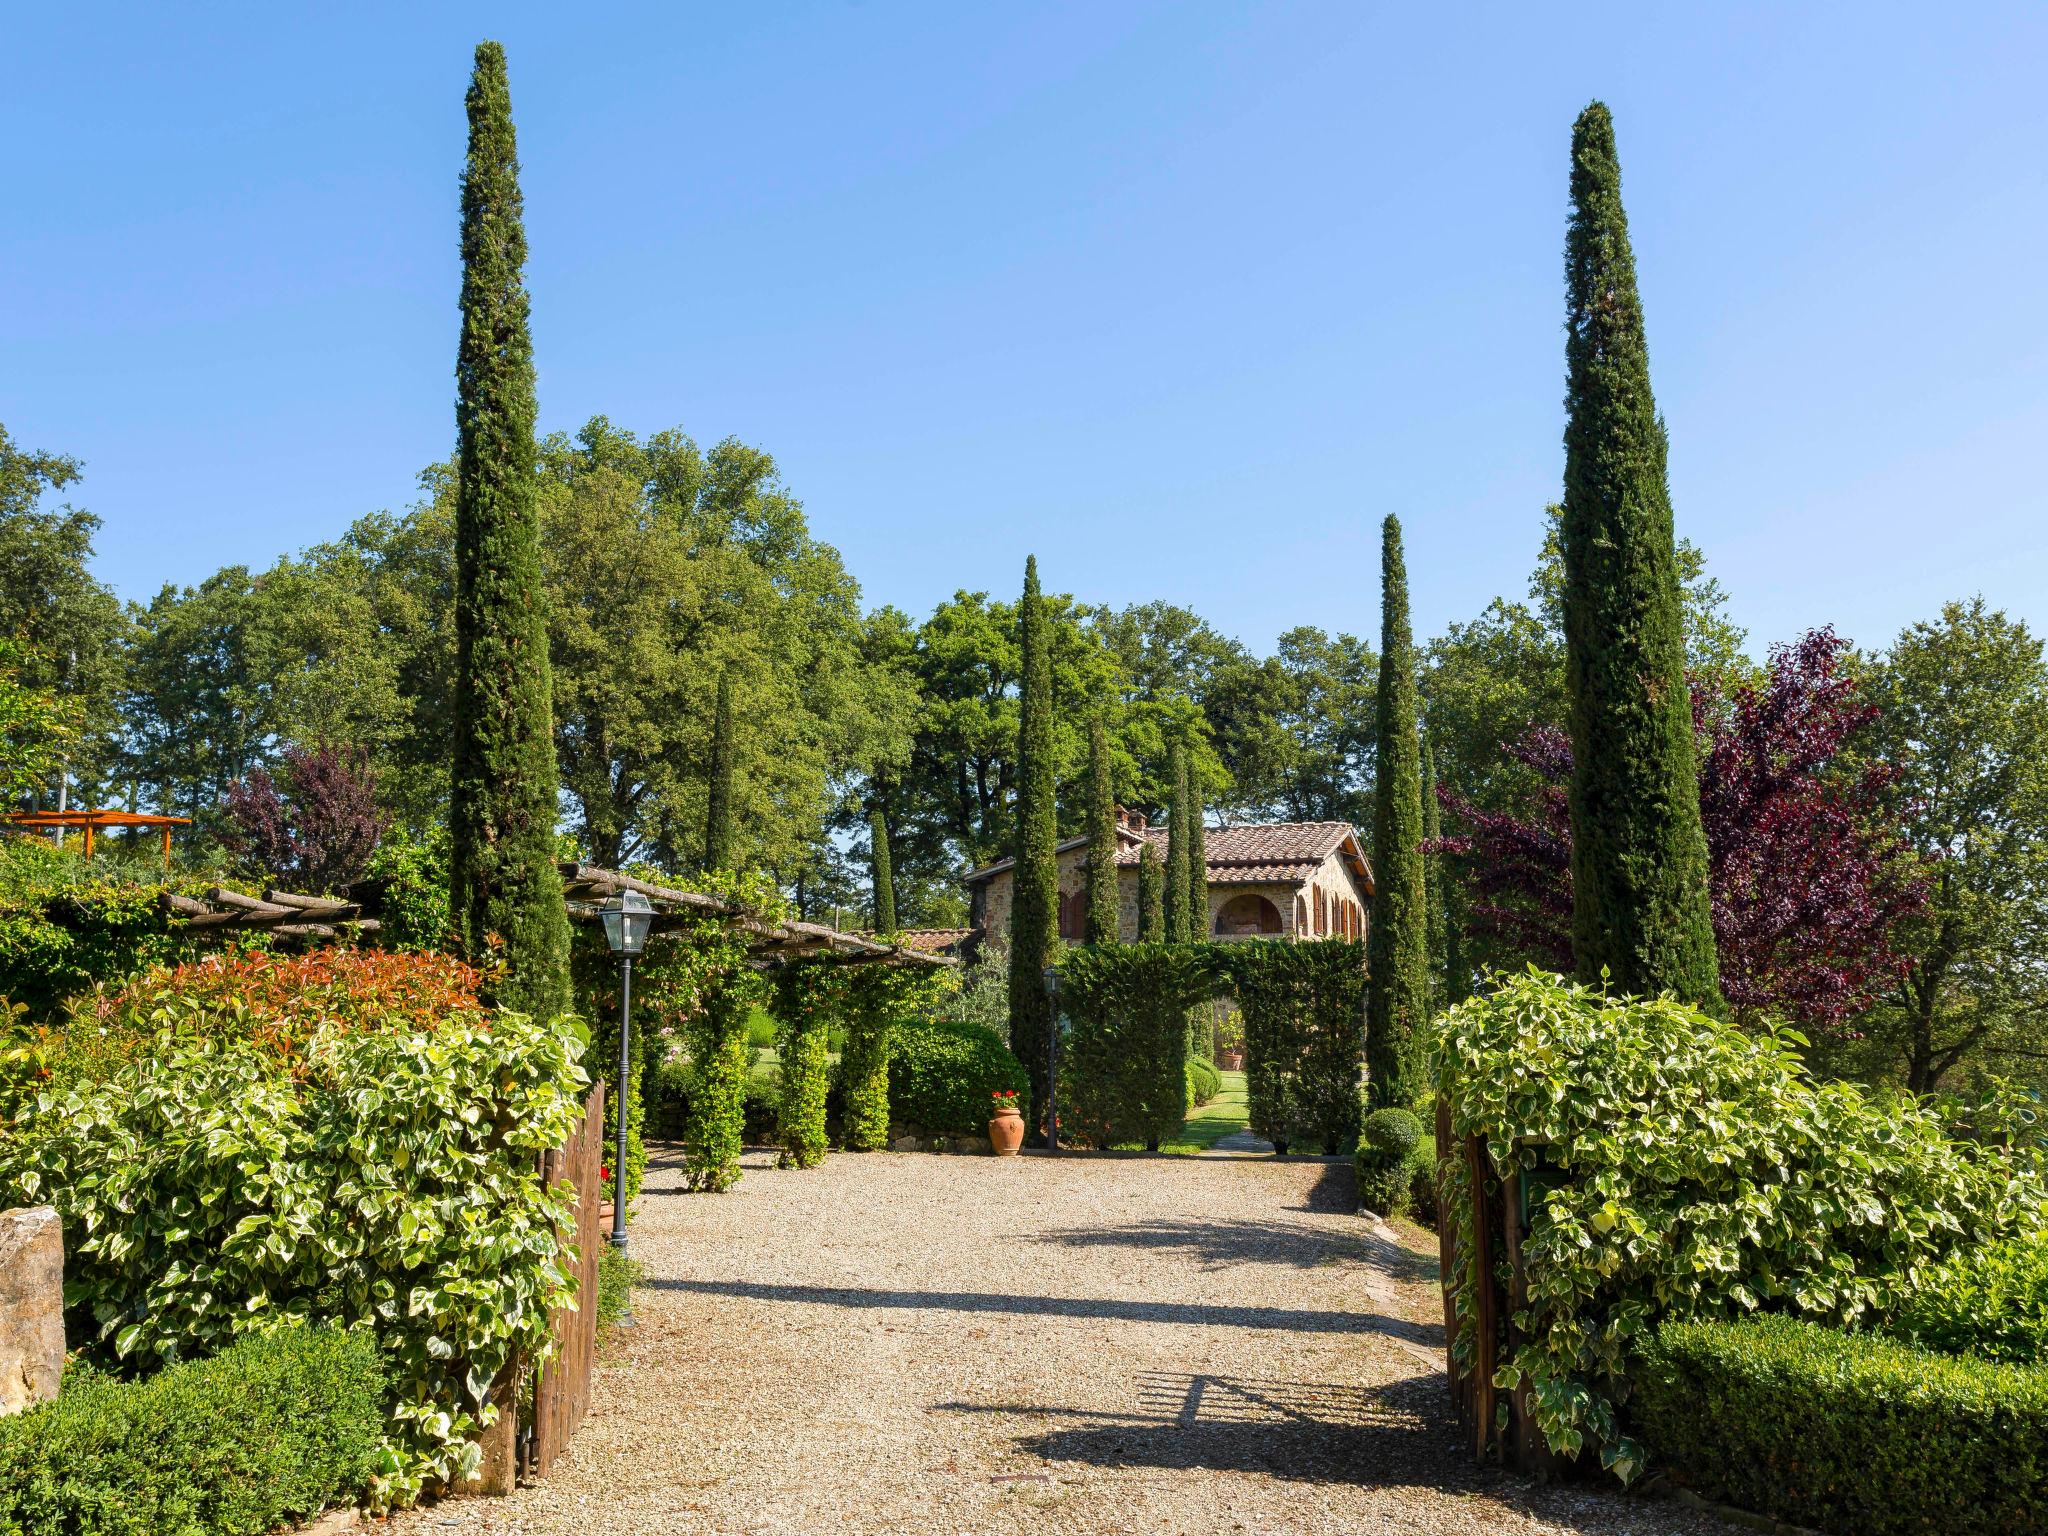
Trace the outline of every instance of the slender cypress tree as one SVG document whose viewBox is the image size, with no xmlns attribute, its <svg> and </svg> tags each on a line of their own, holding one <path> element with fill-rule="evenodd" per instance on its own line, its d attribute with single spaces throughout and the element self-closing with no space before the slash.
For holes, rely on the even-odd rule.
<svg viewBox="0 0 2048 1536">
<path fill-rule="evenodd" d="M 1167 934 L 1163 902 L 1164 873 L 1156 846 L 1148 839 L 1140 848 L 1137 882 L 1139 941 L 1145 943 L 1164 943 Z"/>
<path fill-rule="evenodd" d="M 732 804 L 734 776 L 733 715 L 729 672 L 721 672 L 717 691 L 708 769 L 704 866 L 714 871 L 732 868 L 733 852 Z"/>
<path fill-rule="evenodd" d="M 1669 993 L 1710 1008 L 1720 1003 L 1689 693 L 1685 676 L 1681 600 L 1666 472 L 1667 436 L 1653 400 L 1642 311 L 1622 200 L 1612 121 L 1605 104 L 1593 102 L 1574 124 L 1567 247 L 1568 369 L 1565 488 L 1561 529 L 1568 694 L 1574 765 L 1571 790 L 1574 961 L 1581 978 L 1629 994 Z"/>
<path fill-rule="evenodd" d="M 1024 1065 L 1030 1078 L 1030 1101 L 1025 1124 L 1035 1138 L 1045 1112 L 1051 1016 L 1043 975 L 1057 940 L 1057 888 L 1055 798 L 1052 755 L 1052 677 L 1048 626 L 1035 557 L 1028 558 L 1018 613 L 1021 687 L 1015 794 L 1016 816 L 1012 889 L 1009 1005 L 1012 1048 Z"/>
<path fill-rule="evenodd" d="M 1114 801 L 1107 736 L 1103 721 L 1098 717 L 1091 721 L 1089 741 L 1090 786 L 1087 829 L 1089 842 L 1085 938 L 1089 945 L 1113 944 L 1119 940 L 1119 888 L 1115 862 L 1117 850 Z"/>
<path fill-rule="evenodd" d="M 1403 1080 L 1414 1033 L 1427 1018 L 1427 922 L 1421 842 L 1423 831 L 1416 677 L 1400 528 L 1397 518 L 1388 515 L 1383 524 L 1383 615 L 1375 720 L 1374 871 L 1376 890 L 1368 940 L 1369 968 L 1367 1011 L 1368 1097 L 1373 1108 L 1398 1107 L 1406 1101 Z"/>
<path fill-rule="evenodd" d="M 470 138 L 461 196 L 462 320 L 457 369 L 456 657 L 450 813 L 450 919 L 469 958 L 504 962 L 494 1000 L 539 1017 L 552 1017 L 568 1006 L 567 924 L 554 845 L 558 781 L 537 502 L 534 375 L 523 269 L 526 247 L 505 57 L 499 43 L 478 44 L 466 103 Z"/>
<path fill-rule="evenodd" d="M 1185 756 L 1182 748 L 1176 744 L 1170 755 L 1170 799 L 1163 904 L 1166 943 L 1187 943 L 1190 937 L 1189 886 L 1189 799 Z"/>
<path fill-rule="evenodd" d="M 871 861 L 875 927 L 878 934 L 890 934 L 898 930 L 890 843 L 882 788 L 878 780 L 872 788 L 870 811 Z"/>
<path fill-rule="evenodd" d="M 1187 777 L 1189 820 L 1188 851 L 1188 939 L 1198 942 L 1209 938 L 1205 813 L 1200 784 L 1193 771 L 1189 756 Z"/>
<path fill-rule="evenodd" d="M 1425 739 L 1422 752 L 1422 808 L 1424 841 L 1430 848 L 1423 860 L 1428 968 L 1428 1012 L 1432 1017 L 1448 1003 L 1448 919 L 1442 855 L 1434 849 L 1441 836 L 1441 814 L 1436 792 L 1433 745 Z"/>
</svg>

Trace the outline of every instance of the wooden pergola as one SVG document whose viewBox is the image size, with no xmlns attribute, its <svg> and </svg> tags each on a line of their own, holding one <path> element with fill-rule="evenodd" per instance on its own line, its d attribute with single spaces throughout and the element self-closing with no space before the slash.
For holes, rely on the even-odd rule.
<svg viewBox="0 0 2048 1536">
<path fill-rule="evenodd" d="M 0 829 L 30 831 L 83 830 L 85 857 L 93 857 L 95 830 L 144 827 L 161 828 L 164 867 L 169 869 L 172 827 L 190 825 L 191 818 L 107 809 L 88 809 L 79 811 L 23 811 L 0 815 Z"/>
<path fill-rule="evenodd" d="M 953 967 L 956 963 L 951 957 L 868 936 L 845 933 L 822 924 L 798 921 L 767 922 L 727 898 L 657 885 L 618 872 L 567 861 L 560 866 L 568 912 L 573 921 L 596 923 L 601 906 L 628 890 L 646 897 L 654 908 L 653 933 L 676 928 L 692 918 L 714 917 L 749 934 L 749 958 L 757 965 L 797 958 L 828 956 L 839 963 L 885 963 Z"/>
<path fill-rule="evenodd" d="M 898 943 L 842 932 L 825 925 L 798 921 L 769 922 L 725 897 L 662 886 L 609 870 L 567 861 L 560 866 L 566 908 L 571 921 L 596 923 L 602 906 L 628 890 L 646 897 L 654 909 L 652 931 L 674 930 L 689 921 L 708 917 L 747 934 L 750 962 L 766 966 L 794 958 L 827 957 L 841 964 L 873 963 L 953 967 L 954 959 Z M 270 887 L 257 899 L 217 885 L 198 898 L 163 892 L 158 904 L 167 917 L 187 930 L 255 931 L 322 940 L 380 928 L 381 894 L 374 882 L 364 882 L 342 897 L 303 895 Z"/>
</svg>

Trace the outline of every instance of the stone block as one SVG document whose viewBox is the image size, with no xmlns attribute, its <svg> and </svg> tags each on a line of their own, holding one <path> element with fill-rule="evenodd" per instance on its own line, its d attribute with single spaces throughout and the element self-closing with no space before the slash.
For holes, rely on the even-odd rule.
<svg viewBox="0 0 2048 1536">
<path fill-rule="evenodd" d="M 57 1395 L 65 1354 L 63 1319 L 63 1256 L 61 1226 L 57 1212 L 48 1205 L 0 1211 L 0 1414 L 14 1413 Z"/>
</svg>

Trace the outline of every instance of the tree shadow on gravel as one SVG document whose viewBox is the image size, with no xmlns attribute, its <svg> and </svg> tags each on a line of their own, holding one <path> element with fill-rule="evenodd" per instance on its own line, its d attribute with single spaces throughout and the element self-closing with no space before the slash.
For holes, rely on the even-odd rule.
<svg viewBox="0 0 2048 1536">
<path fill-rule="evenodd" d="M 1437 1261 L 1360 1227 L 1356 1232 L 1337 1232 L 1304 1224 L 1224 1218 L 1147 1220 L 1038 1234 L 1036 1241 L 1074 1248 L 1117 1247 L 1173 1252 L 1207 1269 L 1265 1263 L 1309 1270 L 1348 1258 L 1369 1263 L 1398 1281 L 1433 1281 L 1437 1276 Z"/>
<path fill-rule="evenodd" d="M 1295 1209 L 1318 1214 L 1354 1214 L 1359 1205 L 1354 1164 L 1347 1160 L 1324 1164 L 1315 1182 L 1305 1194 L 1304 1203 Z"/>
<path fill-rule="evenodd" d="M 1175 1373 L 1140 1373 L 1134 1412 L 1119 1414 L 1032 1404 L 939 1403 L 938 1411 L 1076 1420 L 1071 1425 L 1025 1434 L 1014 1440 L 1018 1450 L 1051 1461 L 1120 1468 L 1201 1469 L 1252 1472 L 1293 1480 L 1431 1487 L 1484 1481 L 1479 1468 L 1459 1465 L 1456 1425 L 1446 1410 L 1441 1377 L 1416 1378 L 1379 1388 Z"/>
<path fill-rule="evenodd" d="M 743 1281 L 722 1281 L 653 1277 L 641 1282 L 646 1288 L 751 1300 L 802 1303 L 860 1309 L 934 1310 L 1082 1318 L 1103 1320 L 1280 1330 L 1325 1334 L 1378 1334 L 1436 1350 L 1444 1348 L 1442 1324 L 1417 1323 L 1376 1313 L 1097 1298 L 962 1292 L 869 1289 Z"/>
<path fill-rule="evenodd" d="M 937 1412 L 1075 1421 L 1068 1425 L 1016 1435 L 1013 1449 L 1049 1462 L 1119 1469 L 1245 1472 L 1298 1482 L 1429 1489 L 1453 1496 L 1470 1496 L 1537 1516 L 1563 1530 L 1578 1532 L 1640 1530 L 1641 1504 L 1585 1490 L 1539 1487 L 1474 1461 L 1465 1449 L 1440 1374 L 1433 1373 L 1376 1387 L 1173 1373 L 1142 1373 L 1136 1377 L 1134 1412 L 1112 1413 L 1034 1404 L 941 1403 Z"/>
</svg>

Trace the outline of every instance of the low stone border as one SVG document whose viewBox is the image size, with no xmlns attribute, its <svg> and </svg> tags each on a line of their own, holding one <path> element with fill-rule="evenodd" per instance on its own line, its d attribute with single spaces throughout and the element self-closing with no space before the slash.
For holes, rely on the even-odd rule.
<svg viewBox="0 0 2048 1536">
<path fill-rule="evenodd" d="M 916 1152 L 967 1155 L 993 1155 L 991 1142 L 986 1136 L 944 1137 L 905 1136 L 890 1142 L 890 1150 L 897 1152 Z"/>
</svg>

